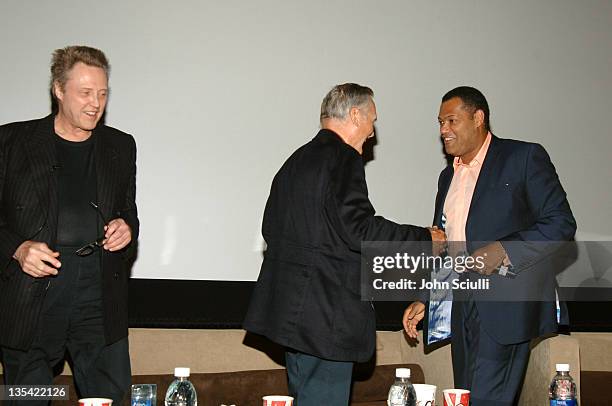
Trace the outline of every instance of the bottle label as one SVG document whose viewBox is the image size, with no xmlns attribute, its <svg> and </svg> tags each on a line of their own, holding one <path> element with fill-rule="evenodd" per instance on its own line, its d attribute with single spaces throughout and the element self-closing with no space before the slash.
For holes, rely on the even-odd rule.
<svg viewBox="0 0 612 406">
<path fill-rule="evenodd" d="M 152 405 L 152 399 L 132 399 L 131 404 L 131 406 L 154 406 L 156 405 Z"/>
<path fill-rule="evenodd" d="M 550 400 L 550 406 L 577 406 L 577 401 L 574 399 L 570 400 Z"/>
</svg>

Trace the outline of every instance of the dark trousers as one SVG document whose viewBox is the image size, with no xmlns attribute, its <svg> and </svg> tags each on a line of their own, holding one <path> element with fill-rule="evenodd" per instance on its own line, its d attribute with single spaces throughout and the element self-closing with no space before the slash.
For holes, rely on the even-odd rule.
<svg viewBox="0 0 612 406">
<path fill-rule="evenodd" d="M 518 399 L 530 352 L 529 341 L 508 345 L 504 345 L 497 342 L 482 328 L 476 305 L 472 300 L 453 302 L 452 341 L 451 350 L 455 387 L 471 391 L 471 406 L 510 406 L 515 405 Z M 504 322 L 502 314 L 499 323 Z"/>
<path fill-rule="evenodd" d="M 78 393 L 82 397 L 100 397 L 113 399 L 114 404 L 120 404 L 131 384 L 131 373 L 127 337 L 108 346 L 105 341 L 103 318 L 100 261 L 98 252 L 86 257 L 74 256 L 74 248 L 60 249 L 61 269 L 56 277 L 51 278 L 39 320 L 36 336 L 29 350 L 24 351 L 3 347 L 2 352 L 6 385 L 48 385 L 52 383 L 54 367 L 64 360 L 66 349 L 72 360 L 72 370 Z M 49 401 L 15 401 L 7 404 L 29 406 L 47 405 Z M 74 403 L 77 399 L 69 399 Z"/>
<path fill-rule="evenodd" d="M 344 406 L 349 404 L 353 363 L 327 360 L 303 353 L 288 350 L 285 354 L 288 379 L 289 394 L 294 398 L 294 406 L 318 406 L 322 405 L 335 406 Z"/>
</svg>

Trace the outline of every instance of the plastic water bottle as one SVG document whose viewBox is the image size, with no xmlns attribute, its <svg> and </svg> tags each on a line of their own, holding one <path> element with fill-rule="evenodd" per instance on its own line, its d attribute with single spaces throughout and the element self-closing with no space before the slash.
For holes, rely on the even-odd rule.
<svg viewBox="0 0 612 406">
<path fill-rule="evenodd" d="M 409 368 L 396 368 L 396 379 L 389 391 L 387 403 L 388 406 L 416 406 L 416 394 L 413 386 L 410 380 L 411 372 Z"/>
<path fill-rule="evenodd" d="M 549 392 L 550 406 L 577 406 L 576 391 L 576 385 L 569 373 L 570 369 L 569 364 L 556 364 L 556 374 L 553 378 L 549 388 Z"/>
<path fill-rule="evenodd" d="M 175 368 L 174 375 L 177 378 L 169 385 L 165 398 L 165 406 L 197 406 L 197 396 L 196 391 L 192 383 L 187 379 L 190 375 L 190 368 Z"/>
</svg>

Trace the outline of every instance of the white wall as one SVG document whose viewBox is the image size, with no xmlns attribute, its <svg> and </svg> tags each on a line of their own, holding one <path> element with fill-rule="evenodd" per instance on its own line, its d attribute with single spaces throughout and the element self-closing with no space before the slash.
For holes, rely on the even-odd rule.
<svg viewBox="0 0 612 406">
<path fill-rule="evenodd" d="M 536 2 L 477 1 L 282 1 L 110 1 L 102 2 L 59 0 L 44 2 L 4 0 L 0 3 L 0 89 L 0 123 L 40 117 L 49 113 L 48 70 L 51 51 L 69 44 L 87 44 L 104 49 L 113 66 L 107 124 L 134 134 L 138 145 L 138 201 L 142 225 L 139 257 L 134 269 L 135 277 L 255 280 L 261 260 L 260 222 L 271 179 L 288 154 L 316 134 L 320 100 L 335 83 L 354 81 L 374 88 L 379 114 L 376 159 L 366 166 L 371 198 L 379 212 L 397 221 L 424 224 L 431 222 L 437 177 L 444 164 L 436 123 L 440 97 L 448 90 L 463 83 L 479 87 L 490 101 L 494 131 L 499 136 L 541 142 L 551 154 L 577 219 L 581 238 L 610 238 L 612 197 L 610 187 L 612 139 L 609 122 L 612 88 L 612 3 L 606 1 L 541 0 Z"/>
</svg>

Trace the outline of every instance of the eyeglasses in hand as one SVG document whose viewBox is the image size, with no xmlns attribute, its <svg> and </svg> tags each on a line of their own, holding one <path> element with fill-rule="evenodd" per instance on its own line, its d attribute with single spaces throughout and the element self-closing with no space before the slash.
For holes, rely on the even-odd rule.
<svg viewBox="0 0 612 406">
<path fill-rule="evenodd" d="M 102 247 L 106 236 L 103 235 L 91 243 L 87 244 L 75 251 L 75 255 L 83 257 L 91 255 L 96 249 Z M 104 223 L 105 226 L 108 222 L 101 211 L 98 205 L 93 202 L 89 202 L 90 206 L 95 209 L 100 216 Z"/>
</svg>

